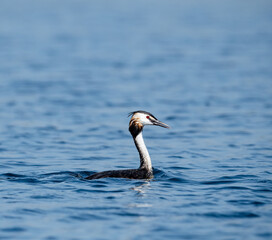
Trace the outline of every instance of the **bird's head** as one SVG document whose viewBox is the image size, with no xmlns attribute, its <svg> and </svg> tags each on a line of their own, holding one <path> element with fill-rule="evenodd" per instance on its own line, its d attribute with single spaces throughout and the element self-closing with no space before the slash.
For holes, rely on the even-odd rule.
<svg viewBox="0 0 272 240">
<path fill-rule="evenodd" d="M 133 136 L 137 136 L 139 132 L 141 132 L 143 127 L 146 125 L 153 125 L 162 127 L 166 128 L 170 128 L 168 125 L 158 120 L 155 116 L 148 112 L 139 110 L 139 111 L 132 112 L 128 115 L 132 117 L 131 118 L 129 125 L 129 130 Z"/>
</svg>

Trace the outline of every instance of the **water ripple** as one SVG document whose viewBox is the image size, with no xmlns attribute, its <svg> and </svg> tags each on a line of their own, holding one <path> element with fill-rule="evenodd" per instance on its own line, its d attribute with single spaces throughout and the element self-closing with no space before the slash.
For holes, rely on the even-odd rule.
<svg viewBox="0 0 272 240">
<path fill-rule="evenodd" d="M 227 213 L 211 212 L 206 213 L 202 214 L 199 214 L 199 216 L 209 217 L 214 218 L 224 219 L 225 218 L 235 219 L 246 218 L 258 218 L 259 216 L 260 215 L 250 212 L 244 212 L 240 211 L 242 212 L 233 212 Z"/>
<path fill-rule="evenodd" d="M 222 1 L 167 1 L 81 1 L 65 0 L 54 1 L 1 1 L 0 20 L 0 199 L 1 214 L 0 239 L 45 239 L 49 240 L 66 239 L 205 239 L 271 239 L 272 199 L 272 159 L 271 42 L 271 1 L 236 0 Z M 149 180 L 117 179 L 106 178 L 88 181 L 84 178 L 98 171 L 114 169 L 138 168 L 139 157 L 129 132 L 127 113 L 138 109 L 147 110 L 171 126 L 170 130 L 145 126 L 143 134 L 154 166 L 154 178 Z"/>
</svg>

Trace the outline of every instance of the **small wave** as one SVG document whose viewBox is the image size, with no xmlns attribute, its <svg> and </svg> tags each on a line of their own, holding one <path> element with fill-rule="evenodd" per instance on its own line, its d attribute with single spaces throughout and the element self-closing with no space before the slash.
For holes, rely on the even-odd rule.
<svg viewBox="0 0 272 240">
<path fill-rule="evenodd" d="M 157 168 L 153 168 L 153 172 L 155 176 L 160 177 L 168 175 L 162 170 Z"/>
<path fill-rule="evenodd" d="M 173 155 L 168 157 L 169 158 L 173 158 L 180 159 L 184 159 L 184 157 L 176 155 Z"/>
<path fill-rule="evenodd" d="M 253 178 L 257 178 L 257 177 L 256 175 L 246 174 L 236 174 L 238 175 L 227 176 L 223 176 L 218 179 L 221 179 L 223 180 L 228 179 L 244 179 Z"/>
<path fill-rule="evenodd" d="M 169 178 L 168 181 L 178 183 L 187 183 L 188 181 L 187 180 L 180 177 L 171 177 L 173 178 Z"/>
<path fill-rule="evenodd" d="M 80 193 L 84 192 L 97 193 L 118 193 L 123 192 L 125 191 L 120 189 L 116 190 L 111 190 L 95 189 L 82 189 L 84 188 L 75 190 L 75 192 Z"/>
<path fill-rule="evenodd" d="M 6 232 L 21 232 L 26 231 L 26 229 L 21 227 L 12 227 L 8 228 L 2 228 L 1 231 Z"/>
<path fill-rule="evenodd" d="M 170 166 L 172 167 L 168 167 L 165 169 L 178 170 L 189 170 L 193 168 L 186 167 L 174 166 Z"/>
<path fill-rule="evenodd" d="M 225 189 L 238 190 L 251 190 L 251 189 L 247 187 L 237 186 L 225 186 L 227 187 L 218 188 L 223 190 Z"/>
<path fill-rule="evenodd" d="M 209 185 L 213 185 L 224 184 L 234 183 L 237 181 L 231 180 L 214 180 L 212 181 L 202 181 L 201 184 Z"/>
<path fill-rule="evenodd" d="M 211 185 L 224 184 L 228 184 L 235 183 L 241 180 L 246 179 L 254 179 L 258 177 L 256 175 L 248 174 L 238 174 L 236 175 L 224 176 L 217 178 L 213 180 L 206 181 L 202 181 L 201 184 Z M 235 188 L 240 188 L 236 186 L 234 186 L 236 187 L 232 186 L 230 187 Z"/>
<path fill-rule="evenodd" d="M 36 178 L 24 175 L 17 174 L 11 173 L 3 173 L 5 174 L 1 174 L 0 176 L 3 176 L 0 179 L 4 180 L 13 181 L 24 183 L 34 184 L 35 183 L 39 183 L 40 181 Z"/>
<path fill-rule="evenodd" d="M 10 178 L 22 178 L 27 176 L 18 174 L 11 173 L 5 173 L 0 175 L 1 176 L 5 177 L 9 179 Z"/>
<path fill-rule="evenodd" d="M 259 189 L 252 190 L 255 192 L 272 192 L 272 188 L 261 188 Z"/>
<path fill-rule="evenodd" d="M 190 180 L 184 178 L 179 175 L 177 175 L 169 171 L 166 171 L 168 172 L 158 169 L 154 169 L 154 180 L 157 181 L 163 181 L 179 183 L 186 183 Z"/>
<path fill-rule="evenodd" d="M 218 218 L 255 218 L 259 217 L 259 215 L 251 212 L 235 212 L 227 213 L 211 212 L 207 212 L 209 213 L 197 214 L 192 214 L 194 215 L 207 217 Z"/>
<path fill-rule="evenodd" d="M 69 217 L 70 219 L 80 221 L 90 221 L 90 219 L 95 219 L 96 221 L 99 220 L 105 220 L 109 219 L 107 217 L 95 214 L 86 213 L 82 213 L 79 215 L 74 215 Z"/>
<path fill-rule="evenodd" d="M 44 211 L 39 209 L 32 209 L 28 208 L 25 208 L 17 210 L 17 213 L 25 215 L 37 215 L 44 214 Z"/>
<path fill-rule="evenodd" d="M 229 200 L 228 202 L 232 204 L 241 206 L 244 205 L 250 205 L 257 206 L 261 206 L 265 205 L 265 203 L 260 201 L 255 201 L 251 200 L 246 199 L 242 200 Z"/>
<path fill-rule="evenodd" d="M 55 183 L 66 181 L 67 179 L 71 179 L 73 177 L 80 179 L 90 174 L 90 172 L 83 172 L 85 171 L 80 172 L 60 171 L 61 172 L 56 172 L 48 173 L 33 175 L 30 176 L 21 174 L 9 173 L 4 173 L 0 175 L 0 180 L 4 180 L 17 182 L 24 183 L 35 184 L 39 183 L 42 184 L 50 182 Z"/>
<path fill-rule="evenodd" d="M 92 156 L 88 157 L 84 157 L 72 158 L 69 160 L 89 160 L 87 161 L 92 160 L 96 161 L 99 160 L 112 160 L 112 158 L 110 157 L 103 157 L 95 156 Z M 103 145 L 102 150 L 104 147 Z M 106 147 L 107 149 L 107 146 Z"/>
</svg>

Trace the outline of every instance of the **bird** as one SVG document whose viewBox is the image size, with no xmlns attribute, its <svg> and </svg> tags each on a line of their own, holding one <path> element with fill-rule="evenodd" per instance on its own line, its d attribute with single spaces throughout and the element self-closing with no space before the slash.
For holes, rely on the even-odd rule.
<svg viewBox="0 0 272 240">
<path fill-rule="evenodd" d="M 140 165 L 138 169 L 113 170 L 105 171 L 96 173 L 89 176 L 84 179 L 89 180 L 104 178 L 119 178 L 140 179 L 149 179 L 153 178 L 153 172 L 151 160 L 149 153 L 144 142 L 143 136 L 142 132 L 145 125 L 152 125 L 159 126 L 165 128 L 170 128 L 168 125 L 158 120 L 155 116 L 148 112 L 143 110 L 140 110 L 132 112 L 127 116 L 131 117 L 129 124 L 129 131 L 133 138 L 136 147 L 139 153 L 140 161 Z"/>
</svg>

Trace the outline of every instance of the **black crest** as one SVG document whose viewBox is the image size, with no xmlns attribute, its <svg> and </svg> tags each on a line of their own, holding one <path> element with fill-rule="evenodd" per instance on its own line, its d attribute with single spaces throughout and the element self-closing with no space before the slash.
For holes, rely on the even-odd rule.
<svg viewBox="0 0 272 240">
<path fill-rule="evenodd" d="M 137 110 L 139 111 L 130 112 L 128 116 L 129 117 L 135 114 L 136 113 L 143 113 L 149 115 L 155 119 L 157 120 L 157 118 L 153 115 L 150 113 L 146 111 L 141 110 Z"/>
</svg>

